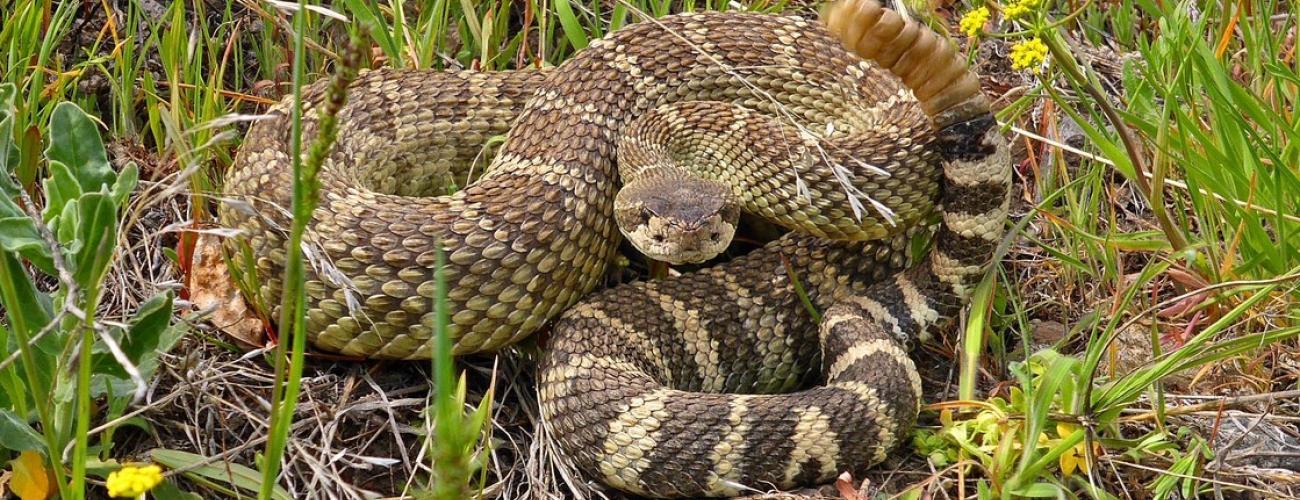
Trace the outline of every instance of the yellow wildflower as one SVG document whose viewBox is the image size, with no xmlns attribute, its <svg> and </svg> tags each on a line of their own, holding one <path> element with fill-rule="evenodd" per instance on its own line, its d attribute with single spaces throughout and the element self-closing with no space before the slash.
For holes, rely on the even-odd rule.
<svg viewBox="0 0 1300 500">
<path fill-rule="evenodd" d="M 1036 73 L 1040 70 L 1048 55 L 1048 50 L 1046 46 L 1039 38 L 1035 37 L 1018 43 L 1012 46 L 1010 54 L 1013 69 L 1018 70 L 1029 69 Z"/>
<path fill-rule="evenodd" d="M 1004 17 L 1008 20 L 1014 20 L 1021 19 L 1035 10 L 1042 2 L 1042 0 L 1014 0 L 1004 7 L 1003 12 Z"/>
<path fill-rule="evenodd" d="M 162 482 L 163 478 L 161 468 L 155 464 L 141 467 L 133 466 L 125 466 L 120 469 L 109 474 L 106 483 L 109 496 L 113 497 L 134 498 L 139 497 Z"/>
<path fill-rule="evenodd" d="M 988 21 L 990 17 L 990 10 L 986 7 L 980 7 L 967 12 L 961 19 L 959 25 L 960 29 L 969 37 L 973 38 L 979 35 L 983 27 Z"/>
<path fill-rule="evenodd" d="M 0 496 L 4 496 L 4 482 L 7 477 L 10 490 L 21 500 L 45 499 L 51 496 L 51 478 L 45 466 L 44 458 L 38 453 L 31 450 L 20 452 L 18 458 L 10 461 L 11 470 L 0 473 Z"/>
<path fill-rule="evenodd" d="M 1080 442 L 1063 453 L 1059 458 L 1059 463 L 1063 477 L 1070 478 L 1076 469 L 1086 472 L 1089 470 L 1089 463 L 1087 457 L 1086 440 Z M 1079 430 L 1079 426 L 1061 422 L 1057 422 L 1057 432 L 1059 439 L 1063 440 L 1071 436 L 1075 432 Z"/>
</svg>

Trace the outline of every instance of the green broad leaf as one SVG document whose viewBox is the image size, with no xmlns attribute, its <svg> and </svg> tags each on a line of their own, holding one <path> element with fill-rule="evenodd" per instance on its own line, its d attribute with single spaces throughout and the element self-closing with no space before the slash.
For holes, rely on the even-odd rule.
<svg viewBox="0 0 1300 500">
<path fill-rule="evenodd" d="M 111 197 L 115 207 L 120 209 L 125 206 L 126 202 L 138 183 L 139 177 L 139 168 L 133 161 L 127 165 L 118 173 L 117 178 L 111 189 Z"/>
<path fill-rule="evenodd" d="M 1017 489 L 1011 492 L 1012 496 L 1031 498 L 1060 498 L 1063 494 L 1059 486 L 1049 483 L 1036 483 L 1025 487 Z"/>
<path fill-rule="evenodd" d="M 402 55 L 398 46 L 391 35 L 389 27 L 385 25 L 381 19 L 370 7 L 369 3 L 362 0 L 345 0 L 353 20 L 360 24 L 379 46 L 389 60 L 394 64 L 402 60 Z"/>
<path fill-rule="evenodd" d="M 50 218 L 48 222 L 57 242 L 64 247 L 64 251 L 70 254 L 77 252 L 82 244 L 77 238 L 77 229 L 79 225 L 80 215 L 79 207 L 80 199 L 76 199 L 68 202 L 57 216 Z"/>
<path fill-rule="evenodd" d="M 142 305 L 130 325 L 128 331 L 127 336 L 122 345 L 124 352 L 134 361 L 139 361 L 151 354 L 160 354 L 174 345 L 175 338 L 168 339 L 165 334 L 171 327 L 173 308 L 173 298 L 170 292 L 165 292 L 151 298 Z"/>
<path fill-rule="evenodd" d="M 564 33 L 570 44 L 576 50 L 580 50 L 586 47 L 589 43 L 587 35 L 573 10 L 569 0 L 556 0 L 555 5 L 557 15 Z"/>
<path fill-rule="evenodd" d="M 69 166 L 60 161 L 52 160 L 48 162 L 49 175 L 43 182 L 47 202 L 43 212 L 43 217 L 46 223 L 51 221 L 55 215 L 60 214 L 68 203 L 81 197 L 84 191 Z"/>
<path fill-rule="evenodd" d="M 8 408 L 0 408 L 0 448 L 16 452 L 24 450 L 43 450 L 45 446 L 42 436 L 25 421 Z"/>
<path fill-rule="evenodd" d="M 43 272 L 49 275 L 55 274 L 52 257 L 49 249 L 38 232 L 33 220 L 25 216 L 0 218 L 0 250 L 16 253 L 29 261 Z"/>
<path fill-rule="evenodd" d="M 87 476 L 106 478 L 109 474 L 122 468 L 123 464 L 114 459 L 104 460 L 100 460 L 96 458 L 88 457 L 85 463 L 85 468 Z"/>
<path fill-rule="evenodd" d="M 170 350 L 182 336 L 183 330 L 171 327 L 173 296 L 169 292 L 154 296 L 144 303 L 136 313 L 128 328 L 117 340 L 128 361 L 137 367 L 142 376 L 148 380 L 156 368 L 158 357 Z M 132 390 L 128 375 L 117 359 L 112 356 L 108 351 L 95 353 L 94 374 L 117 378 L 126 385 L 114 384 L 113 393 L 125 393 L 119 389 Z"/>
<path fill-rule="evenodd" d="M 156 430 L 151 422 L 146 418 L 140 416 L 130 417 L 120 421 L 113 429 L 120 429 L 126 427 L 132 427 L 146 433 L 154 433 Z"/>
<path fill-rule="evenodd" d="M 212 481 L 242 490 L 252 492 L 258 492 L 263 481 L 261 475 L 258 471 L 245 466 L 225 461 L 218 461 L 198 466 L 209 458 L 196 454 L 177 450 L 161 449 L 151 450 L 150 455 L 154 461 L 171 469 L 195 467 L 183 473 L 187 476 L 193 478 Z M 290 500 L 291 496 L 283 488 L 276 486 L 272 491 L 271 497 L 277 500 Z"/>
<path fill-rule="evenodd" d="M 82 109 L 70 102 L 59 102 L 53 111 L 49 125 L 50 142 L 45 154 L 50 160 L 62 162 L 70 168 L 84 191 L 89 192 L 98 191 L 104 186 L 112 186 L 116 175 L 108 161 L 102 139 L 96 124 Z"/>
<path fill-rule="evenodd" d="M 168 247 L 164 247 L 162 250 L 163 255 L 170 261 L 174 264 L 179 264 L 180 260 L 179 256 L 177 252 L 174 248 Z"/>
<path fill-rule="evenodd" d="M 17 318 L 21 316 L 23 325 L 28 329 L 24 332 L 28 338 L 34 337 L 53 317 L 53 307 L 47 295 L 38 291 L 26 274 L 21 262 L 8 253 L 0 253 L 0 265 L 5 267 L 0 277 L 0 287 L 9 289 L 0 294 L 0 304 L 6 309 L 10 328 L 18 328 Z M 59 353 L 60 334 L 52 333 L 37 341 L 38 350 L 54 356 Z M 37 373 L 46 376 L 51 372 L 38 370 Z M 37 361 L 52 361 L 38 355 Z M 53 368 L 52 365 L 38 368 Z"/>
<path fill-rule="evenodd" d="M 17 189 L 15 186 L 15 190 L 12 195 L 5 193 L 0 193 L 0 218 L 17 217 L 22 217 L 26 218 L 27 214 L 23 210 L 16 202 Z"/>
<path fill-rule="evenodd" d="M 202 497 L 194 493 L 183 491 L 170 480 L 165 480 L 149 492 L 150 497 L 156 500 L 202 500 Z"/>
<path fill-rule="evenodd" d="M 77 202 L 79 219 L 76 230 L 78 244 L 73 252 L 73 277 L 84 290 L 92 290 L 98 287 L 113 258 L 117 235 L 117 211 L 106 191 L 84 194 Z"/>
</svg>

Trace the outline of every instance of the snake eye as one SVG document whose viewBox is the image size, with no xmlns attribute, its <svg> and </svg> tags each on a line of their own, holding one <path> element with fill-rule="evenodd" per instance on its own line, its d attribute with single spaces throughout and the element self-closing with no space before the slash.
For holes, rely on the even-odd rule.
<svg viewBox="0 0 1300 500">
<path fill-rule="evenodd" d="M 653 215 L 652 211 L 648 208 L 643 206 L 639 212 L 639 223 L 643 225 L 648 224 L 650 220 Z"/>
</svg>

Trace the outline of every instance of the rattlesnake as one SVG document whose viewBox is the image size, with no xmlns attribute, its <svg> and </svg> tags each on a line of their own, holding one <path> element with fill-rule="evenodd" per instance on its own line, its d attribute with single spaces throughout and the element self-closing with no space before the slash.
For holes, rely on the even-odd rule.
<svg viewBox="0 0 1300 500">
<path fill-rule="evenodd" d="M 489 73 L 380 70 L 362 74 L 340 116 L 340 136 L 322 170 L 323 194 L 308 241 L 314 272 L 309 273 L 307 330 L 315 346 L 343 354 L 408 359 L 430 356 L 435 247 L 443 247 L 456 354 L 494 350 L 529 335 L 567 309 L 548 340 L 538 379 L 544 424 L 579 469 L 616 488 L 652 496 L 726 495 L 753 488 L 816 482 L 878 462 L 912 423 L 919 400 L 919 378 L 903 347 L 953 320 L 988 264 L 1006 217 L 1010 175 L 1007 153 L 977 81 L 947 41 L 870 0 L 844 0 L 827 11 L 827 27 L 800 18 L 733 13 L 685 14 L 637 23 L 597 41 L 554 70 Z M 671 130 L 672 118 L 620 143 L 641 117 L 690 115 L 690 101 L 723 101 L 771 120 L 799 140 L 776 140 L 759 157 L 800 142 L 804 168 L 756 170 L 760 178 L 741 193 L 759 213 L 798 230 L 731 262 L 673 279 L 619 286 L 571 307 L 602 281 L 620 238 L 614 222 L 618 154 L 639 137 L 654 151 L 653 130 Z M 228 199 L 219 212 L 224 223 L 245 230 L 269 303 L 278 299 L 287 211 L 291 183 L 287 157 L 287 103 L 252 128 L 225 184 Z M 435 196 L 449 179 L 464 179 L 487 138 L 509 132 L 482 178 L 451 195 Z M 913 230 L 923 226 L 938 201 L 944 210 L 934 246 L 924 262 L 905 271 Z M 819 329 L 797 291 L 796 277 L 822 318 Z M 713 148 L 706 155 L 740 156 L 761 148 Z M 822 386 L 785 395 L 759 395 L 791 390 L 819 380 Z M 321 84 L 306 91 L 308 104 L 320 100 Z M 829 174 L 814 169 L 820 162 L 846 168 Z M 852 208 L 859 194 L 881 205 Z M 636 237 L 636 216 L 623 229 Z"/>
</svg>

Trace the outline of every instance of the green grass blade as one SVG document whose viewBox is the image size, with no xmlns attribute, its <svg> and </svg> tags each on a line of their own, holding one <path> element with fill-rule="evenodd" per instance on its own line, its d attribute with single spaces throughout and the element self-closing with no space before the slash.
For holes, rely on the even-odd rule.
<svg viewBox="0 0 1300 500">
<path fill-rule="evenodd" d="M 578 19 L 573 10 L 569 0 L 555 0 L 555 5 L 556 15 L 562 27 L 564 33 L 571 47 L 575 50 L 580 50 L 587 47 L 589 41 L 586 32 L 583 28 L 583 24 Z"/>
</svg>

